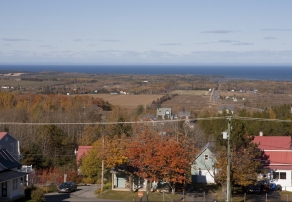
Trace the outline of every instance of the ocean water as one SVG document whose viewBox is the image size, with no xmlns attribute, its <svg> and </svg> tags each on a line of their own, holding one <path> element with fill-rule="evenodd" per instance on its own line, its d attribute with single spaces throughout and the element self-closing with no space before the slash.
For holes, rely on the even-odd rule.
<svg viewBox="0 0 292 202">
<path fill-rule="evenodd" d="M 151 74 L 149 75 L 158 74 L 191 74 L 200 75 L 221 76 L 225 77 L 238 79 L 259 80 L 269 80 L 288 81 L 292 81 L 292 66 L 204 66 L 167 65 L 0 65 L 0 70 L 26 71 L 33 72 L 48 71 L 69 72 L 73 72 L 93 74 Z"/>
</svg>

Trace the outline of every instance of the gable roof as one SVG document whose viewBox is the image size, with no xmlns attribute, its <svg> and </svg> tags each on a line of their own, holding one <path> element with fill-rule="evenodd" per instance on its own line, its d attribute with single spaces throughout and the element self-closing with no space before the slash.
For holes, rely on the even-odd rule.
<svg viewBox="0 0 292 202">
<path fill-rule="evenodd" d="M 210 142 L 208 142 L 201 150 L 201 152 L 196 156 L 196 160 L 206 149 L 208 149 L 210 145 Z"/>
<path fill-rule="evenodd" d="M 22 165 L 6 150 L 8 149 L 0 149 L 0 165 L 1 165 L 6 169 L 18 168 L 20 169 Z"/>
<path fill-rule="evenodd" d="M 0 183 L 3 182 L 8 181 L 6 180 L 13 179 L 19 177 L 21 177 L 27 175 L 27 173 L 15 171 L 9 170 L 4 170 L 6 171 L 1 171 L 0 174 Z"/>
<path fill-rule="evenodd" d="M 171 108 L 157 108 L 157 114 L 156 115 L 158 116 L 171 115 L 172 111 L 171 113 Z"/>
<path fill-rule="evenodd" d="M 258 148 L 262 150 L 290 150 L 291 148 L 291 137 L 289 136 L 255 136 L 253 142 L 257 144 L 258 144 Z"/>
<path fill-rule="evenodd" d="M 292 158 L 291 141 L 291 137 L 289 136 L 256 136 L 253 141 L 254 143 L 258 144 L 258 148 L 264 151 L 264 155 L 265 155 L 264 159 L 267 159 L 265 163 L 263 163 L 264 166 L 271 169 L 278 170 L 292 170 Z"/>
<path fill-rule="evenodd" d="M 8 135 L 12 138 L 16 140 L 17 140 L 17 139 L 8 133 L 6 132 L 0 132 L 0 140 L 6 136 L 7 135 Z"/>
<path fill-rule="evenodd" d="M 88 151 L 92 149 L 92 146 L 78 146 L 77 160 L 77 164 L 78 164 L 80 160 L 83 156 L 87 154 Z"/>
<path fill-rule="evenodd" d="M 267 157 L 268 161 L 266 164 L 264 162 L 264 166 L 270 168 L 270 169 L 281 170 L 292 170 L 292 150 L 280 151 L 274 150 L 276 151 L 269 150 L 268 151 L 264 151 L 264 153 Z"/>
<path fill-rule="evenodd" d="M 6 132 L 0 132 L 0 140 L 8 133 Z"/>
</svg>

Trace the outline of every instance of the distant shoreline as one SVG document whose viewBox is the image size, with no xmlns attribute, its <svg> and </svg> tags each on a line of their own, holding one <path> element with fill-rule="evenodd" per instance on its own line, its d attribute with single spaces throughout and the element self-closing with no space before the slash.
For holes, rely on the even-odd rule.
<svg viewBox="0 0 292 202">
<path fill-rule="evenodd" d="M 223 66 L 205 66 L 178 65 L 0 65 L 0 71 L 7 70 L 14 72 L 39 72 L 48 71 L 67 72 L 71 72 L 91 74 L 123 74 L 152 75 L 159 74 L 163 75 L 172 74 L 179 74 L 177 75 L 189 74 L 205 76 L 211 76 L 232 78 L 236 79 L 253 80 L 264 80 L 287 81 L 292 81 L 292 66 Z"/>
</svg>

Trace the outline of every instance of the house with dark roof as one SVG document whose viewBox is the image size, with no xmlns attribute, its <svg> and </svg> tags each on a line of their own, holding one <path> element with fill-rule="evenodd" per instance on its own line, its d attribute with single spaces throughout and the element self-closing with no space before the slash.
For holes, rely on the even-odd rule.
<svg viewBox="0 0 292 202">
<path fill-rule="evenodd" d="M 179 111 L 177 115 L 178 119 L 189 119 L 191 114 L 189 111 Z"/>
<path fill-rule="evenodd" d="M 211 183 L 215 183 L 214 177 L 217 172 L 217 171 L 214 166 L 216 162 L 216 160 L 215 156 L 211 150 L 210 149 L 210 143 L 207 143 L 201 150 L 199 154 L 196 156 L 195 160 L 196 161 L 192 163 L 191 168 L 192 182 L 197 183 L 205 183 L 209 184 Z"/>
<path fill-rule="evenodd" d="M 0 149 L 7 149 L 8 151 L 15 159 L 20 160 L 22 157 L 20 153 L 20 148 L 19 141 L 8 133 L 6 132 L 0 132 Z"/>
<path fill-rule="evenodd" d="M 26 173 L 20 172 L 18 171 L 22 166 L 8 151 L 7 149 L 0 149 L 0 201 L 9 201 L 23 196 L 24 194 L 22 183 L 23 178 L 28 174 Z"/>
<path fill-rule="evenodd" d="M 281 185 L 283 190 L 292 191 L 292 159 L 291 136 L 256 136 L 253 141 L 253 142 L 257 144 L 259 149 L 264 152 L 263 153 L 262 165 L 267 171 L 267 178 L 272 182 Z"/>
</svg>

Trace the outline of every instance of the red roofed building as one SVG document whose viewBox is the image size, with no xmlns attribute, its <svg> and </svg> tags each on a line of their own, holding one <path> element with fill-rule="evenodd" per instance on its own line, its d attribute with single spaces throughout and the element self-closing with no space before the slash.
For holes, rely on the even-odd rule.
<svg viewBox="0 0 292 202">
<path fill-rule="evenodd" d="M 92 146 L 78 146 L 77 159 L 76 158 L 77 162 L 77 166 L 78 165 L 82 157 L 86 155 L 88 151 L 92 149 Z"/>
<path fill-rule="evenodd" d="M 272 183 L 273 182 L 282 186 L 283 190 L 292 191 L 292 162 L 291 136 L 256 136 L 253 141 L 254 143 L 258 144 L 258 148 L 262 150 L 264 154 L 262 161 L 264 167 L 268 169 L 268 177 Z"/>
<path fill-rule="evenodd" d="M 255 143 L 259 145 L 258 147 L 262 150 L 290 150 L 291 148 L 291 137 L 289 136 L 256 136 L 253 141 Z"/>
</svg>

